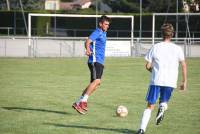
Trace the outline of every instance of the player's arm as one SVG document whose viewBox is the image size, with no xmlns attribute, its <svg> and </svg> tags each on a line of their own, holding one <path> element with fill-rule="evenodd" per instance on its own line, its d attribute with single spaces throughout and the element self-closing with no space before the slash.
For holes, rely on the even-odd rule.
<svg viewBox="0 0 200 134">
<path fill-rule="evenodd" d="M 86 55 L 89 56 L 92 54 L 91 50 L 90 49 L 90 45 L 92 41 L 91 39 L 87 38 L 85 42 Z"/>
<path fill-rule="evenodd" d="M 182 79 L 180 87 L 180 90 L 185 90 L 187 85 L 187 66 L 185 60 L 184 60 L 180 62 L 182 70 Z"/>
<path fill-rule="evenodd" d="M 151 72 L 152 72 L 152 64 L 151 63 L 147 61 L 146 66 L 145 66 L 148 71 Z"/>
</svg>

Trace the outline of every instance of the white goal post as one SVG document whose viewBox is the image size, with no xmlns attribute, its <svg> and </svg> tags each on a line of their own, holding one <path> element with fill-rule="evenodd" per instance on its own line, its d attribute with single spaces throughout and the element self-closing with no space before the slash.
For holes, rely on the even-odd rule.
<svg viewBox="0 0 200 134">
<path fill-rule="evenodd" d="M 31 23 L 32 17 L 71 17 L 80 18 L 78 17 L 87 18 L 98 18 L 102 16 L 100 15 L 85 15 L 69 14 L 49 14 L 33 13 L 29 13 L 28 16 L 28 34 L 29 42 L 28 46 L 29 44 L 29 49 L 31 48 L 31 44 L 32 32 L 31 34 L 32 29 L 32 25 Z M 105 15 L 111 18 L 129 18 L 131 22 L 130 37 L 131 35 L 130 40 L 130 47 L 131 45 L 130 51 L 133 47 L 134 31 L 134 16 L 130 15 Z M 56 37 L 52 37 L 50 38 L 54 38 Z M 28 55 L 31 56 L 31 54 Z"/>
</svg>

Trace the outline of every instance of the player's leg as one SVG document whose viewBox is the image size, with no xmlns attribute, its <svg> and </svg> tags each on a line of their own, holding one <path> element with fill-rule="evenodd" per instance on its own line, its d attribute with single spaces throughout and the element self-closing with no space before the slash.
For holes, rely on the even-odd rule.
<svg viewBox="0 0 200 134">
<path fill-rule="evenodd" d="M 99 85 L 100 85 L 101 81 L 100 79 L 97 79 L 95 80 L 91 83 L 89 85 L 87 88 L 87 89 L 84 95 L 87 95 L 88 97 L 96 90 Z M 86 99 L 85 101 L 87 101 Z M 83 100 L 84 102 L 84 99 Z"/>
<path fill-rule="evenodd" d="M 86 93 L 87 90 L 90 85 L 93 81 L 95 79 L 96 75 L 94 68 L 94 64 L 88 63 L 88 67 L 90 71 L 90 81 L 89 85 L 84 89 L 86 90 L 83 90 L 82 94 L 78 100 L 74 103 L 73 103 L 72 107 L 78 112 L 81 114 L 85 114 L 85 111 L 89 110 L 87 108 L 87 101 L 89 97 Z"/>
<path fill-rule="evenodd" d="M 96 69 L 94 65 L 94 63 L 88 63 L 88 67 L 90 71 L 90 83 L 89 84 L 82 93 L 82 95 L 79 100 L 80 101 L 84 99 L 87 101 L 88 97 L 86 94 L 87 91 L 90 85 L 96 78 Z M 84 96 L 85 94 L 85 98 Z"/>
<path fill-rule="evenodd" d="M 104 66 L 101 64 L 96 62 L 93 64 L 88 64 L 89 67 L 91 71 L 91 82 L 86 89 L 82 95 L 84 95 L 82 96 L 86 95 L 90 96 L 97 88 L 100 84 L 101 83 L 101 79 L 103 72 Z"/>
<path fill-rule="evenodd" d="M 90 83 L 86 89 L 84 91 L 82 95 L 78 101 L 75 103 L 78 104 L 84 111 L 88 111 L 88 109 L 87 102 L 89 97 L 96 89 L 100 84 L 100 79 L 95 79 L 97 80 L 93 80 L 92 83 Z"/>
<path fill-rule="evenodd" d="M 86 111 L 88 110 L 87 105 L 87 101 L 89 97 L 97 88 L 100 84 L 101 83 L 101 79 L 103 72 L 103 70 L 104 66 L 102 64 L 98 63 L 90 64 L 89 62 L 88 66 L 90 70 L 91 74 L 91 81 L 89 85 L 87 87 L 83 92 L 81 97 L 80 98 L 76 103 L 77 104 L 84 110 Z"/>
<path fill-rule="evenodd" d="M 137 133 L 138 134 L 144 134 L 145 131 L 151 116 L 151 112 L 153 111 L 155 104 L 160 92 L 160 87 L 158 86 L 153 85 L 149 86 L 149 87 L 146 97 L 146 101 L 148 102 L 147 107 L 144 111 L 143 113 L 140 127 Z"/>
<path fill-rule="evenodd" d="M 164 118 L 164 114 L 167 109 L 168 105 L 167 107 L 167 104 L 170 98 L 173 91 L 173 88 L 169 87 L 167 87 L 163 86 L 162 88 L 161 86 L 160 95 L 159 106 L 156 118 L 156 125 L 159 125 Z"/>
<path fill-rule="evenodd" d="M 87 101 L 89 97 L 97 88 L 100 84 L 101 83 L 101 79 L 103 72 L 104 66 L 102 64 L 95 62 L 96 63 L 92 64 L 89 65 L 91 69 L 90 69 L 92 73 L 91 74 L 91 82 L 88 86 L 84 92 L 83 96 L 82 94 L 83 98 L 82 100 L 81 98 L 81 104 L 80 102 L 81 107 L 85 110 L 87 110 Z"/>
</svg>

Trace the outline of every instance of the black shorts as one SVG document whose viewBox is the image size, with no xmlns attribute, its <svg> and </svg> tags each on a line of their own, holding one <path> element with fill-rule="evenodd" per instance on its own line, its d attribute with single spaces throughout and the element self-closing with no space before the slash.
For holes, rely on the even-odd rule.
<svg viewBox="0 0 200 134">
<path fill-rule="evenodd" d="M 90 82 L 91 82 L 96 79 L 101 79 L 103 73 L 104 65 L 101 64 L 97 62 L 93 62 L 95 63 L 88 63 L 88 66 L 90 70 L 91 77 Z"/>
</svg>

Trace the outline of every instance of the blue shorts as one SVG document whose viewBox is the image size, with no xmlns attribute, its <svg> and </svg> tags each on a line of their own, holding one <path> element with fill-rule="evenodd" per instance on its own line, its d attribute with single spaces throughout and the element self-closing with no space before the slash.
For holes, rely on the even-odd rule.
<svg viewBox="0 0 200 134">
<path fill-rule="evenodd" d="M 150 85 L 146 96 L 146 101 L 150 104 L 155 104 L 158 98 L 158 97 L 160 93 L 159 103 L 166 102 L 168 102 L 170 98 L 173 91 L 173 88 L 171 87 L 162 86 Z"/>
</svg>

